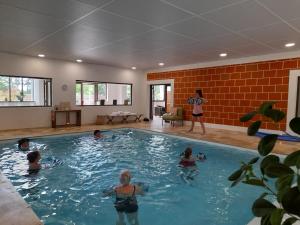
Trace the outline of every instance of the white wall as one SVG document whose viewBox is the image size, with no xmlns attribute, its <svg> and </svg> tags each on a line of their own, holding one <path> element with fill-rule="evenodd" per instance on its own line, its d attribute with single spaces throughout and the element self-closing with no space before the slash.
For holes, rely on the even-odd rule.
<svg viewBox="0 0 300 225">
<path fill-rule="evenodd" d="M 82 124 L 91 124 L 95 123 L 96 115 L 110 113 L 114 111 L 127 111 L 143 113 L 147 112 L 144 102 L 145 96 L 144 92 L 146 79 L 145 74 L 142 72 L 111 67 L 88 64 L 81 64 L 64 61 L 44 59 L 39 58 L 0 53 L 0 74 L 5 75 L 22 75 L 27 76 L 53 78 L 52 82 L 53 92 L 53 106 L 65 101 L 70 101 L 73 108 L 82 109 Z M 75 106 L 75 80 L 82 80 L 133 83 L 133 106 L 85 106 L 81 107 Z M 47 127 L 51 127 L 51 113 L 52 107 L 15 107 L 11 108 L 0 108 L 0 130 L 24 128 Z M 67 84 L 68 88 L 65 92 L 61 88 L 63 84 Z"/>
<path fill-rule="evenodd" d="M 286 130 L 289 134 L 298 135 L 292 131 L 289 126 L 289 122 L 295 117 L 296 117 L 297 94 L 298 82 L 298 77 L 300 77 L 300 70 L 291 70 L 289 76 L 289 87 L 288 98 L 288 102 L 287 119 Z"/>
</svg>

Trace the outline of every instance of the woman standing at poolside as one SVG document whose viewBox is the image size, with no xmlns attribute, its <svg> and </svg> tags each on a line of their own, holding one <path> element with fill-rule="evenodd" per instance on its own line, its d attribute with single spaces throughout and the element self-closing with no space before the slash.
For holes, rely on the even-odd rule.
<svg viewBox="0 0 300 225">
<path fill-rule="evenodd" d="M 207 101 L 207 100 L 203 98 L 202 90 L 200 89 L 198 90 L 196 90 L 196 91 L 193 104 L 192 120 L 192 124 L 190 129 L 189 132 L 192 132 L 194 128 L 195 121 L 199 120 L 201 126 L 203 131 L 203 135 L 206 133 L 205 128 L 205 126 L 202 118 L 203 116 L 203 111 L 202 104 L 206 103 Z"/>
</svg>

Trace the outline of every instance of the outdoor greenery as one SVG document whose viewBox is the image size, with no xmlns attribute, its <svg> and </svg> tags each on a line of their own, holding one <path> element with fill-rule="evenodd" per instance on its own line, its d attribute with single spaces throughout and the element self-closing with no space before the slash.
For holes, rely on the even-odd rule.
<svg viewBox="0 0 300 225">
<path fill-rule="evenodd" d="M 293 224 L 300 219 L 300 150 L 292 153 L 282 159 L 276 155 L 271 153 L 277 141 L 278 135 L 274 134 L 269 134 L 262 138 L 258 145 L 258 150 L 260 157 L 255 157 L 246 163 L 242 161 L 241 167 L 229 176 L 229 181 L 232 181 L 232 187 L 241 182 L 248 185 L 260 186 L 264 191 L 254 202 L 252 206 L 252 211 L 255 216 L 261 218 L 261 225 L 289 225 Z M 264 118 L 277 124 L 285 118 L 285 113 L 277 109 L 272 108 L 276 102 L 265 102 L 260 106 L 258 110 L 249 113 L 240 118 L 240 122 L 246 122 L 252 120 L 254 120 L 256 115 L 260 115 Z M 253 121 L 248 128 L 248 135 L 252 136 L 256 134 L 263 122 L 262 120 Z M 289 125 L 292 131 L 300 135 L 300 118 L 297 117 L 290 121 Z M 254 170 L 254 166 L 259 160 L 261 159 L 259 167 L 261 173 L 257 174 Z M 275 187 L 273 187 L 274 182 L 275 180 Z"/>
</svg>

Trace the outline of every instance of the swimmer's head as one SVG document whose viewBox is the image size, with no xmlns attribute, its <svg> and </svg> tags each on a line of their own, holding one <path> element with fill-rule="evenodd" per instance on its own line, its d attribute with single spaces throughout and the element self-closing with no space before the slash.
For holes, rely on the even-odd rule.
<svg viewBox="0 0 300 225">
<path fill-rule="evenodd" d="M 18 148 L 21 150 L 25 151 L 29 150 L 29 139 L 25 138 L 23 138 L 19 140 L 18 143 Z"/>
<path fill-rule="evenodd" d="M 131 178 L 131 174 L 129 170 L 125 170 L 121 172 L 120 175 L 120 183 L 124 185 L 128 185 L 130 182 Z"/>
<path fill-rule="evenodd" d="M 38 151 L 31 151 L 33 152 L 29 152 L 27 155 L 27 160 L 30 162 L 28 163 L 33 163 L 37 162 L 41 159 L 40 152 Z"/>
<path fill-rule="evenodd" d="M 95 130 L 94 133 L 94 137 L 96 138 L 100 138 L 101 137 L 101 133 L 100 130 Z"/>
<path fill-rule="evenodd" d="M 192 148 L 188 147 L 187 147 L 184 152 L 184 158 L 188 159 L 188 157 L 189 159 L 192 154 Z"/>
</svg>

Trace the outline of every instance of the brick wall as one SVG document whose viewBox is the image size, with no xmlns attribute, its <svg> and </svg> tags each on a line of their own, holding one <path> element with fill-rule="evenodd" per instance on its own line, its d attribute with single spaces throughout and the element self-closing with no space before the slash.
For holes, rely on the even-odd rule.
<svg viewBox="0 0 300 225">
<path fill-rule="evenodd" d="M 300 68 L 300 58 L 293 59 L 279 60 L 234 65 L 203 68 L 163 72 L 151 73 L 147 75 L 147 80 L 174 79 L 174 106 L 183 106 L 185 120 L 191 120 L 192 106 L 187 104 L 187 98 L 194 95 L 195 89 L 202 88 L 205 99 L 208 99 L 208 103 L 204 105 L 204 118 L 205 122 L 209 123 L 240 126 L 246 126 L 249 124 L 240 123 L 239 118 L 247 112 L 252 111 L 260 105 L 264 101 L 272 100 L 277 101 L 276 106 L 277 108 L 287 112 L 289 74 L 289 70 Z M 262 128 L 269 129 L 276 129 L 285 130 L 286 125 L 286 121 L 282 121 L 279 125 L 279 128 L 267 121 Z"/>
</svg>

